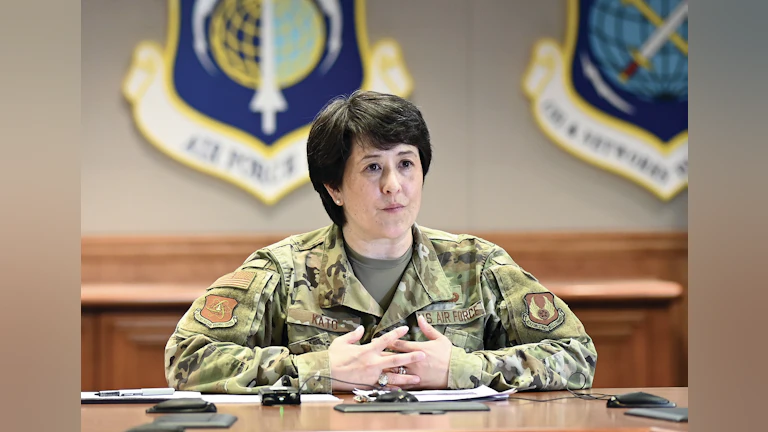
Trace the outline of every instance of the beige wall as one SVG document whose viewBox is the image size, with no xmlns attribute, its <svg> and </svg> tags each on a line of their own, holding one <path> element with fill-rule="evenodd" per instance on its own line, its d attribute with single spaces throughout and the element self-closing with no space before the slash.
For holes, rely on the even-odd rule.
<svg viewBox="0 0 768 432">
<path fill-rule="evenodd" d="M 578 160 L 549 141 L 535 125 L 520 87 L 534 41 L 545 36 L 561 40 L 564 33 L 565 2 L 556 0 L 519 1 L 499 0 L 368 0 L 367 15 L 370 42 L 391 36 L 399 42 L 416 87 L 411 99 L 422 108 L 433 137 L 434 159 L 425 187 L 423 207 L 418 222 L 423 225 L 455 231 L 490 230 L 569 230 L 654 231 L 687 230 L 687 190 L 666 204 L 637 185 Z M 166 3 L 160 0 L 124 1 L 82 0 L 82 70 L 81 217 L 83 234 L 159 234 L 249 232 L 295 232 L 313 229 L 330 222 L 309 182 L 270 208 L 241 189 L 183 166 L 160 153 L 137 132 L 120 89 L 135 45 L 142 40 L 165 41 Z"/>
</svg>

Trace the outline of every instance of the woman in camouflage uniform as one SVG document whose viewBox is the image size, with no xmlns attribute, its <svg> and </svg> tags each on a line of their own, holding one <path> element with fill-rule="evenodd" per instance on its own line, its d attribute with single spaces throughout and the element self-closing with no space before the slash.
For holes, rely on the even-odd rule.
<svg viewBox="0 0 768 432">
<path fill-rule="evenodd" d="M 486 385 L 500 391 L 509 389 L 554 390 L 591 387 L 597 356 L 593 342 L 567 305 L 541 285 L 531 274 L 520 268 L 502 248 L 475 236 L 453 234 L 416 225 L 423 185 L 432 157 L 429 133 L 420 111 L 410 102 L 395 96 L 363 91 L 331 101 L 316 117 L 309 134 L 307 149 L 310 178 L 333 224 L 289 238 L 254 252 L 241 266 L 214 282 L 181 319 L 166 346 L 166 374 L 169 384 L 176 389 L 218 393 L 252 393 L 258 387 L 286 381 L 306 392 L 347 391 L 370 384 L 410 389 L 460 389 Z"/>
</svg>

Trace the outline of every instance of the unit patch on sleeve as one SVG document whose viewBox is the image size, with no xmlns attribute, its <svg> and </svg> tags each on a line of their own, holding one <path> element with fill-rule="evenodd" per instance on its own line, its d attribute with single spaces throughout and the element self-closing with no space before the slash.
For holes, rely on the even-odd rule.
<svg viewBox="0 0 768 432">
<path fill-rule="evenodd" d="M 233 315 L 234 309 L 238 304 L 237 300 L 231 298 L 214 295 L 207 295 L 204 306 L 195 310 L 194 317 L 200 322 L 210 328 L 222 328 L 234 326 L 237 322 L 237 317 Z"/>
<path fill-rule="evenodd" d="M 565 318 L 565 314 L 561 308 L 556 308 L 554 302 L 554 295 L 548 291 L 541 293 L 529 293 L 524 298 L 526 309 L 523 315 L 523 321 L 526 326 L 540 331 L 549 332 L 553 330 L 563 323 Z"/>
</svg>

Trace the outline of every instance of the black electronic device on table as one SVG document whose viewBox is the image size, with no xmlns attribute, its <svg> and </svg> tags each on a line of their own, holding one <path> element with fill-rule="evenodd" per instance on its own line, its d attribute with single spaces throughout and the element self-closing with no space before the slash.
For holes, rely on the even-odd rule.
<svg viewBox="0 0 768 432">
<path fill-rule="evenodd" d="M 676 404 L 662 397 L 644 392 L 631 392 L 612 396 L 607 403 L 607 408 L 671 408 L 676 407 Z"/>
<path fill-rule="evenodd" d="M 297 388 L 291 387 L 282 387 L 284 386 L 277 387 L 276 386 L 259 389 L 261 400 L 262 405 L 270 406 L 277 405 L 300 405 L 301 403 L 300 394 Z"/>
</svg>

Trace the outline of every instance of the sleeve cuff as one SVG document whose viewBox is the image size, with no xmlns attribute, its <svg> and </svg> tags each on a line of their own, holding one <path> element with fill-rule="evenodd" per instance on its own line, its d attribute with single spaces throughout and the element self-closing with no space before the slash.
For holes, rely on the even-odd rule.
<svg viewBox="0 0 768 432">
<path fill-rule="evenodd" d="M 296 356 L 294 360 L 298 373 L 298 378 L 299 386 L 303 386 L 301 393 L 332 393 L 332 386 L 330 380 L 326 377 L 330 377 L 330 364 L 328 351 L 318 351 L 303 354 Z M 318 377 L 318 378 L 308 379 L 312 377 Z M 319 378 L 321 376 L 325 378 Z"/>
<path fill-rule="evenodd" d="M 467 389 L 477 387 L 481 381 L 483 366 L 483 362 L 481 357 L 467 353 L 461 348 L 453 346 L 450 357 L 448 381 L 448 389 Z"/>
</svg>

